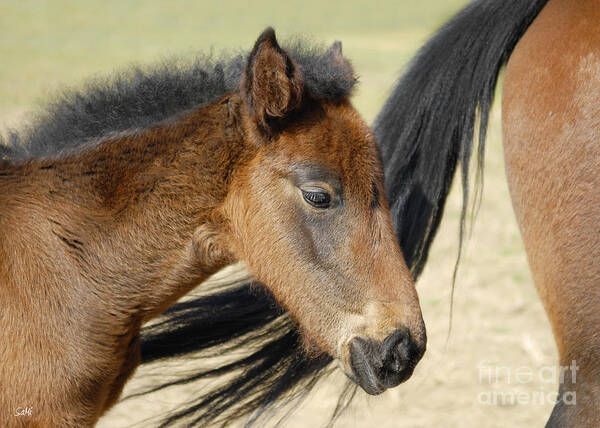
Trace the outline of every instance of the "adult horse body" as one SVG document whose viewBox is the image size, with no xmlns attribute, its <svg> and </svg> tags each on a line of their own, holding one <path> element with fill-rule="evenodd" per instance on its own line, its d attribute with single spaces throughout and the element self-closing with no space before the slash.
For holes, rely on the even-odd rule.
<svg viewBox="0 0 600 428">
<path fill-rule="evenodd" d="M 425 333 L 416 293 L 395 237 L 383 187 L 383 176 L 374 138 L 347 100 L 355 78 L 337 43 L 328 51 L 292 50 L 290 54 L 280 48 L 271 29 L 260 35 L 250 55 L 224 63 L 200 63 L 183 70 L 165 68 L 146 73 L 139 71 L 60 101 L 21 137 L 15 135 L 1 150 L 0 168 L 0 426 L 89 427 L 118 400 L 123 386 L 140 361 L 140 327 L 204 279 L 234 261 L 243 261 L 255 278 L 265 284 L 277 301 L 288 310 L 304 334 L 288 346 L 314 356 L 325 353 L 336 358 L 348 375 L 370 393 L 378 393 L 407 379 L 425 349 Z M 226 305 L 253 308 L 246 288 L 230 294 Z M 229 325 L 235 321 L 211 313 L 207 316 Z M 224 330 L 210 329 L 221 341 Z M 201 336 L 187 339 L 203 343 Z"/>
<path fill-rule="evenodd" d="M 547 311 L 557 344 L 561 369 L 559 396 L 548 425 L 554 427 L 600 427 L 600 31 L 600 5 L 595 1 L 569 2 L 552 0 L 547 5 L 520 42 L 510 59 L 506 74 L 503 101 L 503 132 L 507 173 L 512 199 L 534 280 Z"/>
<path fill-rule="evenodd" d="M 462 226 L 467 205 L 469 169 L 476 113 L 480 116 L 478 156 L 478 173 L 481 178 L 486 125 L 499 69 L 508 61 L 503 90 L 503 135 L 507 177 L 513 204 L 535 283 L 551 323 L 559 354 L 560 373 L 558 398 L 547 427 L 600 427 L 600 30 L 600 8 L 597 1 L 544 0 L 482 1 L 472 3 L 444 26 L 423 48 L 400 81 L 376 120 L 374 132 L 383 154 L 388 195 L 403 251 L 408 264 L 418 273 L 425 262 L 430 243 L 435 234 L 458 160 L 462 163 L 464 198 Z"/>
</svg>

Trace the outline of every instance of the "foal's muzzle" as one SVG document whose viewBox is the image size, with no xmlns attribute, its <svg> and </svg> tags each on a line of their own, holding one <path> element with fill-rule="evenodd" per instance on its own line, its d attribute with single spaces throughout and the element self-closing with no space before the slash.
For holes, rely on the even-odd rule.
<svg viewBox="0 0 600 428">
<path fill-rule="evenodd" d="M 382 342 L 358 337 L 351 340 L 349 346 L 350 365 L 353 373 L 349 376 L 368 393 L 372 395 L 379 394 L 389 388 L 394 387 L 408 379 L 412 374 L 415 367 L 423 355 L 424 351 L 424 345 L 420 345 L 415 342 L 407 329 L 402 328 L 395 331 Z"/>
</svg>

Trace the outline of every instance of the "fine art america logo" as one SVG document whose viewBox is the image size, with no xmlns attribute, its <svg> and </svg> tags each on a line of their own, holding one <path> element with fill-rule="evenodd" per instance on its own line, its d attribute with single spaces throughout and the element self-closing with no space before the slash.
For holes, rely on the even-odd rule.
<svg viewBox="0 0 600 428">
<path fill-rule="evenodd" d="M 477 396 L 477 403 L 484 405 L 509 406 L 516 405 L 542 405 L 546 404 L 553 405 L 558 401 L 562 401 L 566 405 L 576 405 L 576 391 L 566 391 L 559 397 L 557 391 L 544 391 L 543 384 L 553 384 L 558 380 L 560 385 L 564 384 L 575 385 L 577 380 L 577 371 L 579 367 L 574 359 L 569 366 L 544 366 L 534 369 L 524 366 L 514 369 L 505 366 L 491 365 L 483 363 L 478 366 L 478 379 L 480 385 L 491 385 L 491 389 L 480 392 Z M 527 391 L 520 390 L 523 386 L 538 383 L 542 385 L 539 390 Z"/>
</svg>

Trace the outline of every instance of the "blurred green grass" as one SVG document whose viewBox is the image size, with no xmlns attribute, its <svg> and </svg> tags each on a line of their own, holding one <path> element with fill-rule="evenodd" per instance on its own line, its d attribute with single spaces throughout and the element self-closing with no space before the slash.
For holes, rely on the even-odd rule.
<svg viewBox="0 0 600 428">
<path fill-rule="evenodd" d="M 78 84 L 89 75 L 109 72 L 130 63 L 146 63 L 171 55 L 191 55 L 197 51 L 229 49 L 249 49 L 260 32 L 271 24 L 282 38 L 294 35 L 306 35 L 318 41 L 331 42 L 338 39 L 343 41 L 345 54 L 352 59 L 361 82 L 355 102 L 367 119 L 373 118 L 384 99 L 400 67 L 423 41 L 429 32 L 464 4 L 464 0 L 430 0 L 401 2 L 389 0 L 375 2 L 353 1 L 290 0 L 285 2 L 265 1 L 132 1 L 128 2 L 55 0 L 25 0 L 16 2 L 2 2 L 0 49 L 0 123 L 32 107 L 61 86 Z"/>
</svg>

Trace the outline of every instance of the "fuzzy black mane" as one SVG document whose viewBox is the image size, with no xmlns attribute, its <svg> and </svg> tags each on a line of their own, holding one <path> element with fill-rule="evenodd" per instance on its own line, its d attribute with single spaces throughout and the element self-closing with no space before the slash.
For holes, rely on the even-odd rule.
<svg viewBox="0 0 600 428">
<path fill-rule="evenodd" d="M 228 93 L 236 91 L 247 62 L 247 54 L 241 53 L 219 58 L 209 55 L 201 55 L 191 61 L 174 60 L 164 61 L 152 67 L 135 66 L 108 77 L 92 79 L 80 89 L 68 89 L 46 104 L 30 123 L 19 132 L 9 130 L 5 139 L 0 138 L 0 159 L 9 158 L 16 160 L 52 155 L 94 141 L 101 141 L 104 136 L 134 129 L 142 129 L 212 101 Z M 303 70 L 306 90 L 310 96 L 322 99 L 338 99 L 349 95 L 356 81 L 340 64 L 330 60 L 326 50 L 321 46 L 299 41 L 294 41 L 283 47 Z"/>
</svg>

